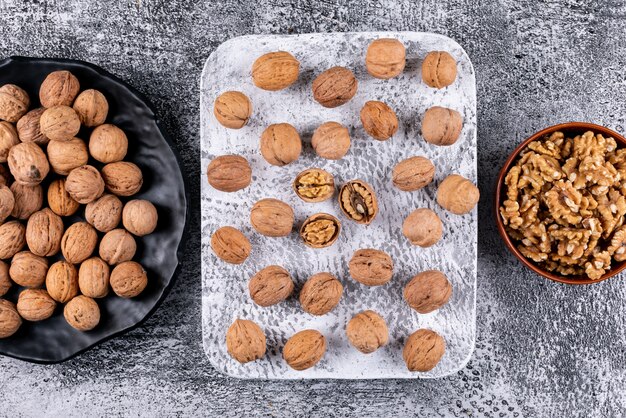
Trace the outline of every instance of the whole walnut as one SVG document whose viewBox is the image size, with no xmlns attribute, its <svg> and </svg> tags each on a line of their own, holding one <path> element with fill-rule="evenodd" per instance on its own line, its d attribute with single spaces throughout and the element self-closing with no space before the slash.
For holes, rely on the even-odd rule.
<svg viewBox="0 0 626 418">
<path fill-rule="evenodd" d="M 448 53 L 444 51 L 434 51 L 428 53 L 422 64 L 422 79 L 428 86 L 439 89 L 449 86 L 455 81 L 457 73 L 457 64 L 454 58 Z"/>
<path fill-rule="evenodd" d="M 211 237 L 211 247 L 216 255 L 219 258 L 229 263 L 236 264 L 241 264 L 247 259 L 251 251 L 251 245 L 249 240 L 242 232 L 235 228 L 229 226 L 225 226 L 218 229 Z"/>
<path fill-rule="evenodd" d="M 85 220 L 97 230 L 101 232 L 108 232 L 116 228 L 119 224 L 122 218 L 123 203 L 121 201 L 117 196 L 110 194 L 104 194 L 99 198 L 87 204 L 85 211 Z"/>
<path fill-rule="evenodd" d="M 102 174 L 107 190 L 116 195 L 125 197 L 134 195 L 140 190 L 143 183 L 143 176 L 139 167 L 133 163 L 121 161 L 120 162 L 110 163 L 104 166 L 102 170 Z"/>
<path fill-rule="evenodd" d="M 283 349 L 283 357 L 289 366 L 294 369 L 300 371 L 313 367 L 321 360 L 326 350 L 326 339 L 318 330 L 304 330 L 293 335 L 286 343 Z"/>
<path fill-rule="evenodd" d="M 294 56 L 287 52 L 282 51 L 268 53 L 261 56 L 254 62 L 251 73 L 255 86 L 265 90 L 274 91 L 280 90 L 286 88 L 292 84 L 298 79 L 300 62 Z"/>
<path fill-rule="evenodd" d="M 422 314 L 426 314 L 431 312 L 440 308 L 448 302 L 452 294 L 452 287 L 446 276 L 442 272 L 435 270 L 428 270 L 420 273 L 413 277 L 411 281 L 405 286 L 403 294 L 405 299 L 411 308 Z"/>
<path fill-rule="evenodd" d="M 69 301 L 78 294 L 78 274 L 75 267 L 66 261 L 57 261 L 56 263 L 52 264 L 48 270 L 46 278 L 46 288 L 50 296 L 56 301 L 60 303 L 65 303 Z"/>
<path fill-rule="evenodd" d="M 156 228 L 158 220 L 158 214 L 155 206 L 150 202 L 146 200 L 137 199 L 128 201 L 124 206 L 122 214 L 122 221 L 126 230 L 137 236 L 143 236 L 151 234 Z"/>
<path fill-rule="evenodd" d="M 208 166 L 207 173 L 208 182 L 211 186 L 220 191 L 227 192 L 234 192 L 248 187 L 251 181 L 252 170 L 248 162 L 244 157 L 237 155 L 225 155 L 214 158 Z"/>
<path fill-rule="evenodd" d="M 147 273 L 139 263 L 132 261 L 125 261 L 116 266 L 111 273 L 110 280 L 111 287 L 115 294 L 124 298 L 132 298 L 138 296 L 146 287 L 148 282 Z"/>
<path fill-rule="evenodd" d="M 74 102 L 73 108 L 78 115 L 83 126 L 90 127 L 95 127 L 103 124 L 107 118 L 109 107 L 107 99 L 100 91 L 93 89 L 89 89 L 80 93 Z"/>
<path fill-rule="evenodd" d="M 86 222 L 76 222 L 67 228 L 61 240 L 61 249 L 64 259 L 73 264 L 79 264 L 91 256 L 96 247 L 98 240 L 98 236 L 96 231 L 93 226 Z"/>
<path fill-rule="evenodd" d="M 5 220 L 10 216 L 14 209 L 15 203 L 15 199 L 13 193 L 10 188 L 4 185 L 0 185 L 0 224 L 4 223 Z"/>
<path fill-rule="evenodd" d="M 37 288 L 42 287 L 45 281 L 48 270 L 48 260 L 44 257 L 38 256 L 29 251 L 22 251 L 14 255 L 9 270 L 9 275 L 11 278 L 17 285 L 28 288 Z"/>
<path fill-rule="evenodd" d="M 41 133 L 51 140 L 64 141 L 70 140 L 76 136 L 80 130 L 81 125 L 79 117 L 71 107 L 65 106 L 55 106 L 46 109 L 41 116 L 40 121 L 40 127 Z"/>
<path fill-rule="evenodd" d="M 19 140 L 18 134 L 15 128 L 11 123 L 4 121 L 0 121 L 0 163 L 6 163 L 10 149 L 14 146 L 20 143 L 20 138 Z"/>
<path fill-rule="evenodd" d="M 128 140 L 126 135 L 123 130 L 112 124 L 103 124 L 94 129 L 90 137 L 89 144 L 89 152 L 94 159 L 105 164 L 122 161 L 127 154 L 128 146 Z"/>
<path fill-rule="evenodd" d="M 231 357 L 243 364 L 262 358 L 265 354 L 266 350 L 266 338 L 262 329 L 254 322 L 250 320 L 236 319 L 227 330 L 226 335 L 226 342 L 227 350 Z"/>
<path fill-rule="evenodd" d="M 429 247 L 435 244 L 441 239 L 443 232 L 443 225 L 438 215 L 430 209 L 426 208 L 419 208 L 410 213 L 403 222 L 402 231 L 403 235 L 409 240 L 412 245 L 416 245 L 422 247 Z"/>
<path fill-rule="evenodd" d="M 392 179 L 394 186 L 403 191 L 416 191 L 426 186 L 432 182 L 435 172 L 435 167 L 431 161 L 427 158 L 419 156 L 408 158 L 398 163 L 393 170 Z"/>
<path fill-rule="evenodd" d="M 19 295 L 17 305 L 17 310 L 21 317 L 25 320 L 33 322 L 40 321 L 50 318 L 53 314 L 56 307 L 56 303 L 50 296 L 46 290 L 42 289 L 24 289 Z"/>
<path fill-rule="evenodd" d="M 380 315 L 375 312 L 370 310 L 366 310 L 355 315 L 348 323 L 346 327 L 346 333 L 350 342 L 356 349 L 365 354 L 371 353 L 386 345 L 389 339 L 389 332 L 385 321 Z"/>
<path fill-rule="evenodd" d="M 220 124 L 227 128 L 234 129 L 239 129 L 246 125 L 252 113 L 252 105 L 248 97 L 244 94 L 238 91 L 228 91 L 223 93 L 215 100 L 214 107 L 214 115 Z"/>
<path fill-rule="evenodd" d="M 419 329 L 408 338 L 403 349 L 403 358 L 409 371 L 413 371 L 426 372 L 431 370 L 439 363 L 445 352 L 446 344 L 444 339 L 434 331 L 426 329 Z"/>
<path fill-rule="evenodd" d="M 15 182 L 10 187 L 13 194 L 15 201 L 14 207 L 11 216 L 21 220 L 27 220 L 32 214 L 41 209 L 43 202 L 43 188 L 39 185 L 28 186 Z"/>
<path fill-rule="evenodd" d="M 66 190 L 74 200 L 81 204 L 87 204 L 97 199 L 103 194 L 105 185 L 103 178 L 96 168 L 90 165 L 84 165 L 72 170 L 67 177 L 65 185 Z"/>
<path fill-rule="evenodd" d="M 343 293 L 343 287 L 340 281 L 335 277 L 329 273 L 317 273 L 309 278 L 305 283 L 300 291 L 299 300 L 304 311 L 313 315 L 323 315 L 333 310 L 338 304 Z"/>
<path fill-rule="evenodd" d="M 475 207 L 479 200 L 480 196 L 479 189 L 469 180 L 457 174 L 447 176 L 439 186 L 437 193 L 437 201 L 440 206 L 454 214 L 460 215 L 468 213 Z"/>
<path fill-rule="evenodd" d="M 261 135 L 260 144 L 260 150 L 262 155 L 267 162 L 273 165 L 280 166 L 284 166 L 298 159 L 302 150 L 302 142 L 296 129 L 291 125 L 287 123 L 271 124 Z"/>
<path fill-rule="evenodd" d="M 101 316 L 99 306 L 93 299 L 83 295 L 80 295 L 75 297 L 67 303 L 64 309 L 64 317 L 70 326 L 80 331 L 84 332 L 92 330 L 99 324 Z"/>
<path fill-rule="evenodd" d="M 349 271 L 352 278 L 361 283 L 368 286 L 376 286 L 383 285 L 390 281 L 393 275 L 393 262 L 390 256 L 386 253 L 380 250 L 372 249 L 360 249 L 355 252 L 349 263 Z"/>
<path fill-rule="evenodd" d="M 12 284 L 9 273 L 9 265 L 1 260 L 0 262 L 0 297 L 4 296 L 12 288 Z"/>
<path fill-rule="evenodd" d="M 437 106 L 433 106 L 426 111 L 423 118 L 421 131 L 424 139 L 431 144 L 443 146 L 448 146 L 457 142 L 463 126 L 463 119 L 459 112 L 446 108 Z"/>
<path fill-rule="evenodd" d="M 362 123 L 365 131 L 376 140 L 382 141 L 387 140 L 393 136 L 398 131 L 398 120 L 394 111 L 385 103 L 378 101 L 367 101 L 361 110 L 360 117 Z"/>
<path fill-rule="evenodd" d="M 293 209 L 287 204 L 277 199 L 268 198 L 260 200 L 251 208 L 250 219 L 252 225 L 256 231 L 263 235 L 271 237 L 281 237 L 288 236 L 292 231 L 295 219 Z"/>
<path fill-rule="evenodd" d="M 10 259 L 25 246 L 26 242 L 25 235 L 25 227 L 18 221 L 11 221 L 0 225 L 0 260 Z"/>
<path fill-rule="evenodd" d="M 102 298 L 107 296 L 109 291 L 110 275 L 110 270 L 108 264 L 99 257 L 93 257 L 84 261 L 80 266 L 78 274 L 78 283 L 80 291 L 83 295 L 93 298 Z"/>
<path fill-rule="evenodd" d="M 36 185 L 41 183 L 48 174 L 50 168 L 46 156 L 40 147 L 34 143 L 20 143 L 11 148 L 8 155 L 8 163 L 10 171 L 16 182 L 26 185 Z"/>
<path fill-rule="evenodd" d="M 6 84 L 0 87 L 0 119 L 8 122 L 15 123 L 27 112 L 30 105 L 30 99 L 28 95 L 24 90 L 17 86 L 12 84 Z"/>
<path fill-rule="evenodd" d="M 87 164 L 89 157 L 86 144 L 80 138 L 74 138 L 67 141 L 59 141 L 55 140 L 50 142 L 47 147 L 48 159 L 51 166 L 54 172 L 61 175 L 67 175 L 74 169 Z"/>
<path fill-rule="evenodd" d="M 56 214 L 60 216 L 71 216 L 80 208 L 80 204 L 74 200 L 66 190 L 65 187 L 65 177 L 52 181 L 48 188 L 47 195 L 48 204 L 51 210 Z"/>
<path fill-rule="evenodd" d="M 335 160 L 341 159 L 346 155 L 350 148 L 351 142 L 349 131 L 348 129 L 339 123 L 330 121 L 320 125 L 314 132 L 312 137 L 311 144 L 318 156 L 326 159 Z"/>
<path fill-rule="evenodd" d="M 336 66 L 323 72 L 313 81 L 312 88 L 314 99 L 323 106 L 327 108 L 334 108 L 343 105 L 352 99 L 356 93 L 358 88 L 358 82 L 352 71 L 344 67 Z"/>
<path fill-rule="evenodd" d="M 41 257 L 52 256 L 58 253 L 60 249 L 64 229 L 63 220 L 48 207 L 34 213 L 28 220 L 25 234 L 25 238 L 29 248 L 32 253 Z"/>
<path fill-rule="evenodd" d="M 383 79 L 389 79 L 398 76 L 404 69 L 406 61 L 404 45 L 398 39 L 383 38 L 372 41 L 368 47 L 365 60 L 368 73 L 376 78 Z"/>
<path fill-rule="evenodd" d="M 105 234 L 100 243 L 99 250 L 100 257 L 110 265 L 115 265 L 123 262 L 132 260 L 136 251 L 136 243 L 132 235 L 124 229 L 113 229 Z"/>
<path fill-rule="evenodd" d="M 80 84 L 77 78 L 69 71 L 62 70 L 50 73 L 42 83 L 39 92 L 39 98 L 42 105 L 47 108 L 61 105 L 70 106 L 80 91 Z"/>
<path fill-rule="evenodd" d="M 11 182 L 11 176 L 9 170 L 2 164 L 0 164 L 0 185 L 9 185 Z"/>
<path fill-rule="evenodd" d="M 287 299 L 293 292 L 294 288 L 294 284 L 288 271 L 282 267 L 275 265 L 271 265 L 257 272 L 251 279 L 248 284 L 249 292 L 252 299 L 258 306 L 267 307 L 276 304 Z"/>
<path fill-rule="evenodd" d="M 0 339 L 9 337 L 16 333 L 22 324 L 22 320 L 14 304 L 9 301 L 4 299 L 0 299 Z"/>
<path fill-rule="evenodd" d="M 40 126 L 40 119 L 46 108 L 41 108 L 33 109 L 20 118 L 16 126 L 20 142 L 34 142 L 40 145 L 44 145 L 50 141 L 45 135 L 41 133 Z"/>
</svg>

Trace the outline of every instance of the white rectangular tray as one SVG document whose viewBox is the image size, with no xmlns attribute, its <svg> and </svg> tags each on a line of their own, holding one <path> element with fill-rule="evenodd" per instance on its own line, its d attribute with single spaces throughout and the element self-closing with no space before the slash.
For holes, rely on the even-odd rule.
<svg viewBox="0 0 626 418">
<path fill-rule="evenodd" d="M 324 378 L 366 379 L 371 378 L 434 378 L 450 374 L 465 366 L 474 348 L 475 330 L 477 227 L 476 210 L 466 216 L 455 216 L 441 209 L 435 202 L 436 188 L 447 174 L 458 173 L 476 182 L 476 96 L 474 71 L 468 56 L 456 42 L 441 35 L 409 32 L 312 34 L 285 36 L 265 35 L 240 37 L 225 42 L 208 58 L 201 77 L 201 145 L 203 342 L 206 353 L 217 370 L 234 377 L 275 379 Z M 247 288 L 248 279 L 259 270 L 271 264 L 283 265 L 293 276 L 297 292 L 306 279 L 314 273 L 326 271 L 338 277 L 344 285 L 344 295 L 338 307 L 326 316 L 316 317 L 302 311 L 295 295 L 286 302 L 267 308 L 258 307 L 250 299 Z M 336 199 L 317 204 L 303 203 L 293 193 L 291 183 L 298 172 L 311 167 L 323 168 L 333 174 L 338 185 L 357 177 L 371 183 L 378 197 L 380 213 L 369 227 L 350 222 L 340 213 Z M 267 197 L 279 198 L 294 207 L 297 226 L 314 212 L 334 213 L 342 222 L 341 236 L 333 246 L 322 250 L 305 247 L 296 230 L 287 238 L 268 238 L 255 233 L 249 222 L 250 207 L 258 200 Z M 431 314 L 421 315 L 410 309 L 402 298 L 403 287 L 416 273 L 427 269 L 440 269 L 447 275 L 453 286 L 453 295 L 448 305 Z M 276 92 L 264 91 L 253 86 L 250 71 L 254 60 L 262 54 L 279 50 L 289 51 L 301 62 L 300 79 L 287 89 Z M 295 126 L 304 141 L 303 152 L 299 160 L 285 167 L 270 166 L 259 154 L 259 139 L 262 131 L 271 123 L 287 122 Z M 354 71 L 359 81 L 358 93 L 349 103 L 334 109 L 325 109 L 312 99 L 311 83 L 317 74 L 335 65 L 346 66 Z M 402 349 L 407 336 L 422 327 L 434 329 L 446 339 L 447 350 L 440 363 L 429 373 L 410 373 L 402 360 Z M 255 320 L 266 332 L 268 345 L 266 357 L 243 366 L 229 357 L 225 345 L 225 331 L 236 318 Z M 372 354 L 365 356 L 349 345 L 345 335 L 345 325 L 354 314 L 366 308 L 379 312 L 389 324 L 390 344 Z M 398 38 L 407 48 L 407 67 L 400 77 L 389 80 L 377 80 L 368 75 L 364 67 L 365 50 L 372 40 L 381 37 Z M 386 286 L 368 288 L 350 279 L 347 262 L 358 248 L 379 248 L 390 254 L 395 262 L 394 278 Z M 212 158 L 225 154 L 240 154 L 249 160 L 253 171 L 252 186 L 235 193 L 223 193 L 210 188 L 206 179 L 206 169 Z M 420 133 L 422 113 L 433 104 L 457 109 L 465 118 L 460 140 L 452 147 L 436 147 L 425 142 Z M 300 372 L 290 369 L 281 357 L 282 348 L 287 339 L 296 332 L 308 328 L 317 329 L 327 337 L 328 349 L 322 361 L 313 368 Z M 400 232 L 403 219 L 417 207 L 430 207 L 438 213 L 444 224 L 443 240 L 429 249 L 411 246 Z M 414 155 L 428 156 L 436 166 L 435 181 L 424 189 L 413 193 L 400 192 L 391 185 L 391 171 L 397 162 Z M 311 133 L 322 123 L 333 120 L 350 127 L 352 146 L 344 160 L 330 161 L 317 157 L 310 146 Z M 241 130 L 228 130 L 217 123 L 212 111 L 214 99 L 225 90 L 240 90 L 250 97 L 254 110 L 250 123 Z M 387 142 L 375 141 L 364 132 L 359 119 L 360 108 L 368 100 L 382 100 L 394 108 L 400 121 L 399 131 Z M 216 258 L 210 247 L 210 237 L 215 230 L 226 224 L 240 229 L 252 242 L 252 254 L 244 264 L 235 267 Z M 441 90 L 429 89 L 421 80 L 421 61 L 432 50 L 446 50 L 458 60 L 458 78 L 452 86 Z"/>
</svg>

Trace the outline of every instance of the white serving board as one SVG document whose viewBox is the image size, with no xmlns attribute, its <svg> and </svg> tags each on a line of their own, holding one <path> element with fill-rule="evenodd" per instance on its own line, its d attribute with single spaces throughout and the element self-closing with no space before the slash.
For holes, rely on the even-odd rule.
<svg viewBox="0 0 626 418">
<path fill-rule="evenodd" d="M 201 146 L 203 342 L 205 350 L 215 368 L 228 375 L 243 378 L 281 379 L 324 378 L 360 379 L 379 378 L 434 378 L 448 375 L 462 368 L 470 358 L 475 343 L 477 227 L 476 209 L 466 216 L 452 215 L 438 206 L 435 199 L 437 186 L 447 174 L 458 173 L 476 182 L 476 103 L 475 74 L 468 56 L 456 42 L 444 36 L 427 33 L 400 32 L 244 36 L 224 42 L 207 60 L 201 78 Z M 378 197 L 380 212 L 372 224 L 366 227 L 348 220 L 340 213 L 336 199 L 315 204 L 301 202 L 292 191 L 291 183 L 298 172 L 311 167 L 320 167 L 332 173 L 338 186 L 351 179 L 359 178 L 371 183 Z M 447 275 L 453 286 L 453 295 L 448 305 L 431 314 L 421 315 L 409 308 L 402 296 L 403 287 L 415 274 L 428 269 L 440 269 Z M 287 89 L 277 92 L 262 91 L 253 85 L 250 72 L 254 60 L 262 54 L 278 50 L 290 51 L 301 63 L 299 80 Z M 359 81 L 358 93 L 349 103 L 335 109 L 325 109 L 313 100 L 310 84 L 317 74 L 335 65 L 345 66 L 353 70 Z M 300 159 L 285 167 L 270 166 L 259 153 L 259 137 L 270 123 L 288 122 L 296 127 L 305 143 Z M 299 306 L 297 292 L 310 275 L 325 271 L 335 274 L 344 285 L 344 294 L 338 307 L 325 316 L 317 317 L 305 313 Z M 255 305 L 249 297 L 247 282 L 258 270 L 272 264 L 283 265 L 296 281 L 296 292 L 288 301 L 266 308 Z M 266 357 L 243 366 L 230 358 L 225 347 L 225 331 L 236 318 L 255 320 L 266 332 L 268 347 Z M 419 328 L 430 328 L 441 334 L 447 342 L 446 354 L 431 372 L 413 373 L 408 371 L 402 358 L 402 349 L 407 336 Z M 366 356 L 350 346 L 345 335 L 345 325 L 354 314 L 366 309 L 376 310 L 387 320 L 391 343 L 372 354 Z M 269 238 L 256 233 L 249 223 L 250 209 L 255 202 L 266 197 L 278 198 L 290 204 L 296 213 L 296 227 L 288 238 Z M 364 61 L 367 46 L 373 40 L 382 37 L 398 38 L 407 48 L 407 66 L 402 76 L 389 80 L 376 80 L 366 72 Z M 396 264 L 392 282 L 380 287 L 366 287 L 350 279 L 347 262 L 358 248 L 379 248 L 390 254 Z M 213 158 L 224 154 L 240 154 L 249 160 L 253 171 L 252 186 L 235 193 L 219 192 L 208 186 L 205 169 Z M 436 147 L 425 142 L 419 133 L 423 112 L 433 104 L 457 109 L 465 118 L 460 140 L 451 147 Z M 319 365 L 305 371 L 293 371 L 282 359 L 282 349 L 287 339 L 296 332 L 310 328 L 319 330 L 327 338 L 327 351 Z M 444 237 L 437 245 L 427 249 L 411 246 L 400 232 L 403 220 L 413 209 L 427 206 L 438 213 L 444 224 Z M 322 123 L 333 119 L 349 127 L 353 144 L 346 157 L 338 162 L 318 158 L 310 145 L 311 133 Z M 437 168 L 434 182 L 422 190 L 408 193 L 397 190 L 391 183 L 391 172 L 397 162 L 414 155 L 422 155 L 431 159 Z M 218 124 L 212 112 L 214 99 L 225 90 L 240 90 L 250 97 L 254 110 L 249 124 L 241 130 L 229 130 Z M 364 132 L 359 119 L 360 109 L 367 100 L 382 100 L 394 108 L 400 121 L 399 131 L 387 142 L 375 141 Z M 303 220 L 317 212 L 332 213 L 341 220 L 343 228 L 337 243 L 327 249 L 310 249 L 303 244 L 296 230 Z M 240 229 L 252 242 L 252 253 L 243 265 L 234 266 L 217 259 L 210 247 L 210 237 L 216 229 L 226 224 Z M 453 86 L 440 90 L 428 88 L 421 80 L 421 61 L 432 50 L 446 50 L 458 60 L 458 77 Z"/>
</svg>

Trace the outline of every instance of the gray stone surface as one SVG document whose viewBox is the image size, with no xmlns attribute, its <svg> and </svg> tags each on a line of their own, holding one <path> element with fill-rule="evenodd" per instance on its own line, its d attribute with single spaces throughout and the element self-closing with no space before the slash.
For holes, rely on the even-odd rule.
<svg viewBox="0 0 626 418">
<path fill-rule="evenodd" d="M 60 366 L 37 366 L 5 358 L 0 359 L 0 415 L 14 416 L 59 415 L 149 415 L 388 416 L 421 415 L 452 416 L 620 416 L 626 414 L 626 289 L 622 277 L 589 287 L 569 287 L 552 283 L 526 272 L 504 249 L 494 228 L 491 196 L 498 168 L 518 141 L 542 127 L 568 120 L 587 120 L 625 132 L 626 62 L 626 7 L 621 2 L 581 0 L 538 2 L 524 0 L 391 2 L 384 0 L 353 3 L 326 0 L 321 2 L 266 0 L 258 2 L 224 0 L 200 2 L 190 0 L 80 1 L 42 0 L 35 2 L 0 0 L 0 55 L 62 56 L 88 60 L 123 78 L 150 97 L 175 141 L 191 180 L 192 211 L 191 229 L 199 231 L 199 183 L 198 80 L 204 60 L 221 41 L 247 33 L 278 33 L 323 31 L 412 30 L 432 31 L 448 35 L 464 46 L 475 64 L 478 87 L 479 182 L 483 197 L 480 207 L 477 350 L 467 367 L 455 375 L 435 381 L 271 382 L 241 381 L 221 376 L 212 369 L 201 347 L 199 233 L 194 233 L 187 246 L 183 267 L 172 293 L 146 325 Z"/>
</svg>

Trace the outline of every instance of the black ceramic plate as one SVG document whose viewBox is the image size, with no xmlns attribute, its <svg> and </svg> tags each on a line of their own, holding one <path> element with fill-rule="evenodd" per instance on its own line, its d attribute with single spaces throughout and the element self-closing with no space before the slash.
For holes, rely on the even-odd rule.
<svg viewBox="0 0 626 418">
<path fill-rule="evenodd" d="M 129 140 L 129 149 L 126 159 L 138 165 L 143 171 L 144 183 L 140 192 L 132 198 L 146 199 L 154 203 L 158 210 L 159 218 L 157 229 L 153 234 L 137 239 L 138 248 L 134 260 L 140 262 L 148 272 L 149 282 L 148 287 L 139 297 L 132 299 L 123 299 L 112 294 L 106 298 L 98 300 L 102 316 L 100 324 L 92 331 L 84 333 L 75 330 L 66 323 L 60 306 L 51 319 L 37 323 L 25 322 L 16 334 L 6 339 L 0 339 L 0 354 L 38 363 L 54 363 L 64 361 L 105 340 L 133 328 L 151 315 L 165 297 L 171 286 L 179 264 L 180 254 L 187 216 L 187 199 L 184 180 L 176 154 L 150 106 L 142 95 L 122 81 L 100 68 L 91 64 L 74 60 L 13 57 L 0 62 L 0 86 L 9 83 L 18 85 L 27 91 L 31 99 L 31 108 L 38 107 L 38 90 L 43 80 L 50 72 L 63 69 L 71 71 L 80 81 L 81 89 L 94 88 L 103 92 L 108 100 L 110 108 L 107 123 L 112 123 L 124 130 Z M 14 287 L 6 297 L 15 302 L 20 289 Z M 79 137 L 88 141 L 89 131 L 81 131 Z M 101 164 L 89 162 L 99 168 Z"/>
</svg>

